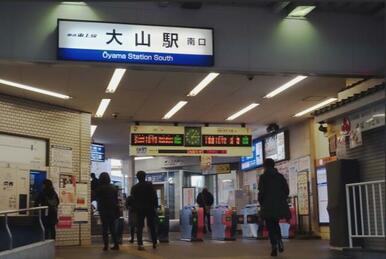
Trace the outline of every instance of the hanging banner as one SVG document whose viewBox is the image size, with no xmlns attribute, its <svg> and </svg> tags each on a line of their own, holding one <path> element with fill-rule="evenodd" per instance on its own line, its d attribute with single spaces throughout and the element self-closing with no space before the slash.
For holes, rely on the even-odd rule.
<svg viewBox="0 0 386 259">
<path fill-rule="evenodd" d="M 68 60 L 89 61 L 114 62 L 127 63 L 150 64 L 185 65 L 200 66 L 213 66 L 214 59 L 213 52 L 213 29 L 146 25 L 101 22 L 66 20 L 58 19 L 58 49 L 57 53 L 58 59 Z"/>
<path fill-rule="evenodd" d="M 247 128 L 206 127 L 161 126 L 131 126 L 130 131 L 131 135 L 130 150 L 130 155 L 135 156 L 223 156 L 248 156 L 252 153 L 251 130 Z"/>
</svg>

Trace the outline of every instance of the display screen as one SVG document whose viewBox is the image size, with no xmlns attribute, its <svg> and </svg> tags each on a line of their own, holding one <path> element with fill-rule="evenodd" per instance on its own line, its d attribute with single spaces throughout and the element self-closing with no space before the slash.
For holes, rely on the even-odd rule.
<svg viewBox="0 0 386 259">
<path fill-rule="evenodd" d="M 133 133 L 132 135 L 131 133 L 131 145 L 136 145 L 155 146 L 184 146 L 184 135 L 182 134 L 137 134 Z"/>
<path fill-rule="evenodd" d="M 327 180 L 326 169 L 325 167 L 321 167 L 317 169 L 317 180 L 318 198 L 319 218 L 319 223 L 324 224 L 328 224 L 329 222 L 329 215 L 327 210 L 328 200 Z"/>
<path fill-rule="evenodd" d="M 98 162 L 104 162 L 105 160 L 105 148 L 103 144 L 99 144 L 93 143 L 91 145 L 91 161 Z"/>
<path fill-rule="evenodd" d="M 202 140 L 203 146 L 218 146 L 237 147 L 246 147 L 251 146 L 251 136 L 249 135 L 203 135 Z"/>
<path fill-rule="evenodd" d="M 276 133 L 265 138 L 264 145 L 264 150 L 265 158 L 270 158 L 277 162 L 278 161 L 280 161 L 288 159 L 287 149 L 288 147 L 287 139 L 288 139 L 286 135 L 288 131 L 280 131 L 282 132 Z"/>
<path fill-rule="evenodd" d="M 252 155 L 248 157 L 241 157 L 241 161 L 240 162 L 241 166 L 241 170 L 248 171 L 246 170 L 251 170 L 256 168 L 262 166 L 263 162 L 263 142 L 260 140 L 257 140 L 257 139 L 253 141 L 252 150 Z"/>
</svg>

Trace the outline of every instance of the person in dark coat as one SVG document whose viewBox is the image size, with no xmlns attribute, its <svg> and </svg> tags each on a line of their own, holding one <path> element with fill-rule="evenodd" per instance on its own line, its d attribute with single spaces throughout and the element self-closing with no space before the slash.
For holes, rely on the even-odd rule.
<svg viewBox="0 0 386 259">
<path fill-rule="evenodd" d="M 110 231 L 114 246 L 110 249 L 115 250 L 119 250 L 119 246 L 116 234 L 115 227 L 115 223 L 119 216 L 118 196 L 118 192 L 116 187 L 109 182 L 111 182 L 109 174 L 107 172 L 103 172 L 100 176 L 99 181 L 99 186 L 96 191 L 96 195 L 97 205 L 101 220 L 102 224 L 102 231 L 104 246 L 103 250 L 106 251 L 108 250 L 109 242 L 109 231 Z"/>
<path fill-rule="evenodd" d="M 134 238 L 136 227 L 136 223 L 134 207 L 134 200 L 132 196 L 131 195 L 126 198 L 126 207 L 128 210 L 129 217 L 128 224 L 130 236 L 131 238 L 129 242 L 132 243 L 134 243 Z"/>
<path fill-rule="evenodd" d="M 137 178 L 139 182 L 132 187 L 131 191 L 131 195 L 133 199 L 134 203 L 134 208 L 136 215 L 137 240 L 138 244 L 138 250 L 144 250 L 143 243 L 143 233 L 144 223 L 145 217 L 147 221 L 147 225 L 150 229 L 153 246 L 154 249 L 157 248 L 157 239 L 155 227 L 156 211 L 158 204 L 158 200 L 157 195 L 152 183 L 146 180 L 146 173 L 143 171 L 139 171 L 137 174 Z"/>
<path fill-rule="evenodd" d="M 283 175 L 279 173 L 275 167 L 275 163 L 273 159 L 266 159 L 263 164 L 264 168 L 264 173 L 260 177 L 258 189 L 259 190 L 258 197 L 261 208 L 261 215 L 265 221 L 267 227 L 272 248 L 271 256 L 277 256 L 277 251 L 283 252 L 284 248 L 281 235 L 279 220 L 285 218 L 290 218 L 290 213 L 288 203 L 287 201 L 289 193 L 289 187 Z"/>
<path fill-rule="evenodd" d="M 43 190 L 39 193 L 35 202 L 35 206 L 48 206 L 48 213 L 44 216 L 42 217 L 42 221 L 45 228 L 45 239 L 56 239 L 56 231 L 55 226 L 58 222 L 58 213 L 59 199 L 57 194 L 55 191 L 51 180 L 47 179 L 43 181 Z M 45 215 L 45 213 L 41 214 Z"/>
<path fill-rule="evenodd" d="M 95 195 L 99 185 L 99 181 L 95 174 L 96 173 L 91 173 L 91 201 L 97 200 L 96 199 L 96 195 Z"/>
<path fill-rule="evenodd" d="M 199 206 L 199 207 L 204 209 L 204 216 L 206 220 L 207 223 L 205 225 L 209 232 L 211 232 L 210 217 L 210 209 L 214 202 L 214 198 L 212 194 L 210 193 L 206 187 L 198 194 L 196 201 Z M 206 228 L 205 231 L 206 233 Z"/>
</svg>

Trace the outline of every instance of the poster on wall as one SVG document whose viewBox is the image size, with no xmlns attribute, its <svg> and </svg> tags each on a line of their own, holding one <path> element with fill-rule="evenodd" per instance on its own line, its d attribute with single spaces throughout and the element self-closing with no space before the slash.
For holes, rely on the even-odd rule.
<svg viewBox="0 0 386 259">
<path fill-rule="evenodd" d="M 295 161 L 290 161 L 288 168 L 288 174 L 289 178 L 288 183 L 290 192 L 289 196 L 297 196 L 297 192 L 298 188 L 297 184 L 298 180 L 298 160 L 293 160 Z"/>
<path fill-rule="evenodd" d="M 72 148 L 63 146 L 55 145 L 51 145 L 51 165 L 56 167 L 71 168 L 72 168 L 72 157 L 73 155 Z"/>
<path fill-rule="evenodd" d="M 281 173 L 284 177 L 286 180 L 288 184 L 289 182 L 289 164 L 291 164 L 287 161 L 283 161 L 285 162 L 281 162 L 277 164 L 275 165 L 277 166 L 275 166 L 279 173 Z"/>
<path fill-rule="evenodd" d="M 76 200 L 75 199 L 76 183 L 76 179 L 74 175 L 66 174 L 61 173 L 59 179 L 59 193 L 60 203 L 63 204 L 75 204 Z"/>
<path fill-rule="evenodd" d="M 60 229 L 68 229 L 72 227 L 74 211 L 74 205 L 62 204 L 59 206 L 58 217 L 58 222 L 57 227 Z"/>
<path fill-rule="evenodd" d="M 76 186 L 76 207 L 77 209 L 82 208 L 88 208 L 88 191 L 87 193 L 88 187 L 86 183 L 77 183 Z"/>
<path fill-rule="evenodd" d="M 362 139 L 362 132 L 361 127 L 357 126 L 357 127 L 351 130 L 349 137 L 350 141 L 349 140 L 349 145 L 350 149 L 360 146 L 363 144 Z"/>
<path fill-rule="evenodd" d="M 3 210 L 14 210 L 18 208 L 17 195 L 17 185 L 16 187 L 17 181 L 17 171 L 19 171 L 15 168 L 0 168 L 0 211 Z"/>
<path fill-rule="evenodd" d="M 299 215 L 309 215 L 309 199 L 308 180 L 308 171 L 300 171 L 302 172 L 298 172 L 298 199 L 298 207 Z"/>
<path fill-rule="evenodd" d="M 183 206 L 194 205 L 195 205 L 195 188 L 189 187 L 184 187 L 183 190 Z"/>
<path fill-rule="evenodd" d="M 329 214 L 327 210 L 328 200 L 328 195 L 327 176 L 327 172 L 325 167 L 320 167 L 316 169 L 317 176 L 317 180 L 318 200 L 319 220 L 320 225 L 321 224 L 325 224 L 329 223 Z"/>
</svg>

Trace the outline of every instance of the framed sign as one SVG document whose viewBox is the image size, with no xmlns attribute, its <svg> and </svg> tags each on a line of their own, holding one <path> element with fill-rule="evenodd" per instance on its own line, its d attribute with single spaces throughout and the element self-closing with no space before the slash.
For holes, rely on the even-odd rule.
<svg viewBox="0 0 386 259">
<path fill-rule="evenodd" d="M 93 21 L 68 20 L 58 19 L 58 48 L 57 53 L 58 59 L 67 60 L 131 63 L 141 64 L 206 66 L 213 66 L 214 61 L 213 48 L 213 29 L 208 28 L 179 27 L 150 25 L 117 23 Z"/>
</svg>

